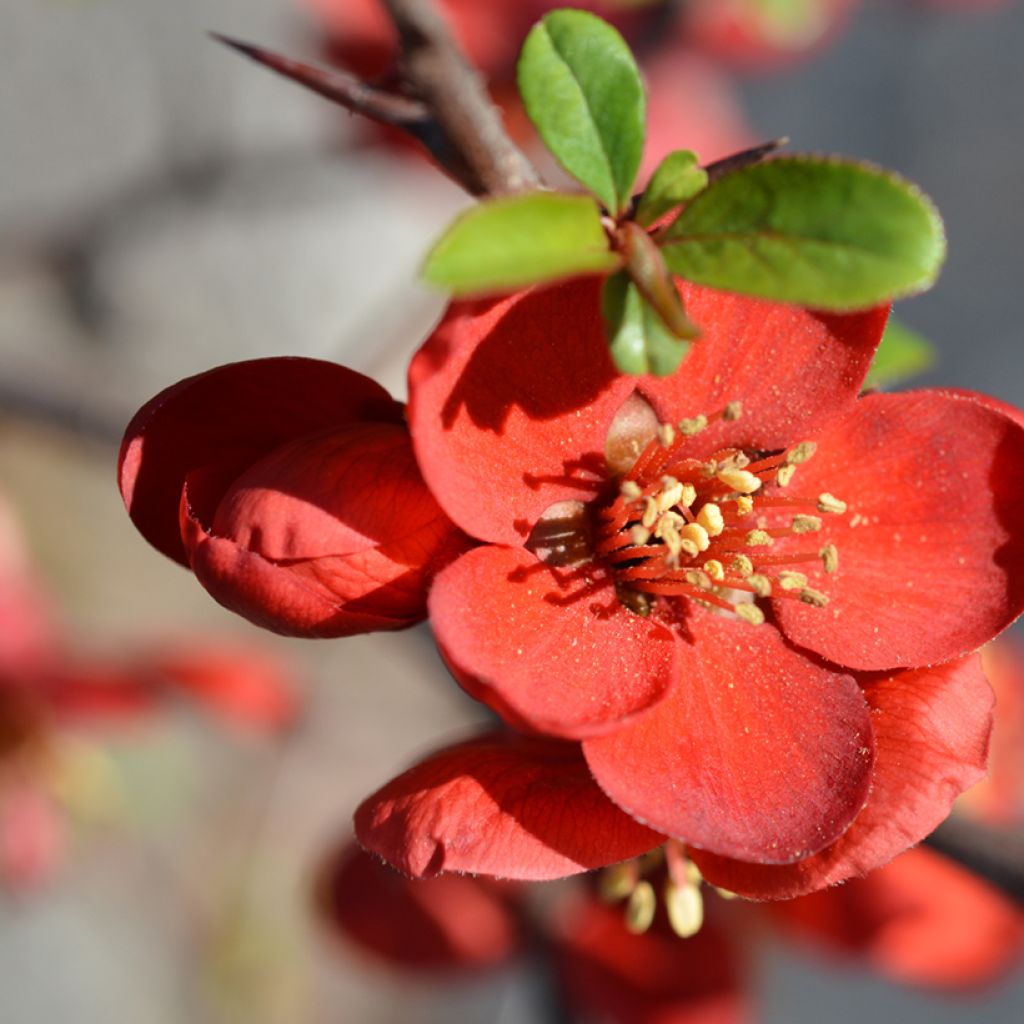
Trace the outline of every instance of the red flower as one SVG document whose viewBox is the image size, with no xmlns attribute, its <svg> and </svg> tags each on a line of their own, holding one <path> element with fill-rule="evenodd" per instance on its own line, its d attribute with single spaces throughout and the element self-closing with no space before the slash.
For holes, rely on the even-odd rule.
<svg viewBox="0 0 1024 1024">
<path fill-rule="evenodd" d="M 1024 430 L 992 404 L 951 393 L 857 396 L 886 318 L 884 309 L 838 318 L 687 287 L 686 306 L 707 331 L 677 375 L 639 381 L 615 375 L 602 339 L 596 282 L 583 281 L 494 301 L 455 304 L 411 364 L 409 417 L 419 465 L 433 493 L 453 521 L 482 542 L 436 575 L 429 613 L 442 652 L 459 682 L 517 728 L 558 738 L 505 743 L 498 768 L 487 740 L 440 753 L 372 796 L 356 815 L 360 841 L 412 874 L 449 869 L 542 878 L 611 862 L 659 840 L 636 823 L 686 842 L 706 878 L 725 888 L 762 899 L 798 895 L 880 865 L 925 835 L 945 816 L 954 797 L 982 776 L 991 720 L 991 692 L 971 652 L 1014 619 L 1024 603 L 1024 541 L 1017 512 L 1024 494 Z"/>
<path fill-rule="evenodd" d="M 399 405 L 374 381 L 343 367 L 308 359 L 274 358 L 229 365 L 195 376 L 165 390 L 140 410 L 127 429 L 119 462 L 119 480 L 128 512 L 144 536 L 166 555 L 192 568 L 202 585 L 221 603 L 259 625 L 283 634 L 321 637 L 402 628 L 424 618 L 428 575 L 461 549 L 464 541 L 421 481 Z"/>
<path fill-rule="evenodd" d="M 897 980 L 922 986 L 957 989 L 985 985 L 1019 963 L 1024 949 L 1024 913 L 991 885 L 929 849 L 913 849 L 867 877 L 798 899 L 771 904 L 773 918 L 786 929 L 832 951 L 860 956 L 878 971 Z"/>
</svg>

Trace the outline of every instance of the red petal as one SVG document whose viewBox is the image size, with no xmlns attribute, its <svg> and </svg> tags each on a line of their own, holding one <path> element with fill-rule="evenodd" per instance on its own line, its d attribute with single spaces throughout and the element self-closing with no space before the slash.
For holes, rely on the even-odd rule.
<svg viewBox="0 0 1024 1024">
<path fill-rule="evenodd" d="M 772 903 L 772 914 L 781 923 L 815 942 L 860 955 L 881 973 L 903 982 L 938 988 L 962 988 L 990 983 L 1018 961 L 1024 947 L 1024 916 L 1010 900 L 984 881 L 933 851 L 923 848 L 909 851 L 867 877 L 795 900 Z"/>
<path fill-rule="evenodd" d="M 423 877 L 445 872 L 470 872 L 524 880 L 556 879 L 636 856 L 655 847 L 664 839 L 626 816 L 608 800 L 594 782 L 576 744 L 512 734 L 490 734 L 438 752 L 396 778 L 366 800 L 354 815 L 359 843 L 407 874 Z"/>
<path fill-rule="evenodd" d="M 926 391 L 907 394 L 867 396 L 846 416 L 817 438 L 818 454 L 798 470 L 792 489 L 813 496 L 826 490 L 849 503 L 846 515 L 825 517 L 825 528 L 814 544 L 833 542 L 839 551 L 839 570 L 830 578 L 818 569 L 815 585 L 830 596 L 825 611 L 794 601 L 775 601 L 781 628 L 792 640 L 840 664 L 864 670 L 938 663 L 974 650 L 1007 626 L 1024 608 L 1024 441 L 1024 430 L 1002 414 L 971 399 Z"/>
<path fill-rule="evenodd" d="M 431 623 L 445 658 L 461 685 L 519 728 L 572 738 L 599 734 L 660 701 L 677 676 L 678 643 L 670 630 L 654 620 L 634 614 L 620 604 L 611 585 L 594 569 L 598 584 L 589 579 L 563 583 L 571 570 L 556 571 L 522 549 L 487 546 L 469 551 L 436 577 L 429 601 Z"/>
<path fill-rule="evenodd" d="M 502 300 L 452 303 L 439 326 L 412 360 L 409 376 L 409 420 L 420 466 L 431 489 L 452 519 L 473 536 L 498 543 L 521 544 L 542 512 L 556 501 L 591 497 L 595 491 L 584 482 L 604 480 L 604 441 L 612 416 L 633 389 L 633 379 L 618 376 L 610 361 L 599 310 L 599 282 L 594 277 L 518 294 Z"/>
<path fill-rule="evenodd" d="M 901 672 L 866 686 L 864 693 L 873 710 L 876 756 L 869 802 L 847 832 L 834 844 L 808 860 L 785 866 L 755 865 L 694 851 L 692 855 L 705 877 L 713 884 L 755 899 L 783 899 L 805 894 L 877 868 L 925 837 L 945 818 L 956 796 L 984 777 L 994 700 L 976 655 L 935 668 Z"/>
<path fill-rule="evenodd" d="M 292 636 L 338 636 L 407 626 L 425 617 L 427 588 L 434 572 L 464 548 L 466 541 L 436 504 L 420 477 L 405 430 L 388 424 L 360 424 L 305 437 L 283 445 L 249 468 L 225 491 L 221 469 L 189 475 L 181 529 L 196 577 L 219 602 L 263 627 Z"/>
<path fill-rule="evenodd" d="M 410 881 L 351 843 L 334 852 L 321 871 L 317 891 L 319 912 L 327 926 L 393 967 L 424 972 L 482 970 L 498 965 L 516 952 L 521 940 L 513 910 L 496 882 L 456 875 Z"/>
<path fill-rule="evenodd" d="M 697 847 L 763 863 L 786 863 L 821 849 L 844 832 L 865 802 L 869 785 L 873 741 L 868 709 L 856 681 L 807 658 L 784 643 L 776 630 L 698 612 L 688 622 L 693 638 L 677 684 L 662 703 L 620 731 L 584 742 L 584 753 L 598 783 L 612 799 L 636 819 Z"/>
<path fill-rule="evenodd" d="M 622 908 L 608 907 L 591 898 L 563 912 L 556 934 L 556 964 L 571 1007 L 585 1019 L 614 1021 L 623 1024 L 738 1024 L 749 1019 L 740 985 L 736 951 L 712 921 L 706 921 L 697 935 L 683 942 L 658 918 L 653 928 L 643 934 L 632 934 L 625 926 Z"/>
<path fill-rule="evenodd" d="M 715 423 L 694 442 L 710 452 L 726 444 L 749 449 L 777 449 L 801 440 L 841 412 L 856 399 L 884 329 L 888 306 L 846 316 L 814 313 L 796 306 L 768 302 L 684 284 L 680 289 L 689 315 L 701 327 L 702 337 L 693 346 L 680 372 L 662 379 L 645 379 L 639 389 L 663 419 L 673 423 L 683 417 L 714 413 L 733 400 L 742 400 L 743 413 L 739 421 Z"/>
<path fill-rule="evenodd" d="M 194 470 L 217 462 L 228 481 L 283 442 L 322 429 L 363 421 L 401 422 L 401 409 L 378 384 L 363 375 L 331 363 L 306 358 L 280 357 L 229 364 L 186 379 L 163 391 L 140 409 L 126 430 L 119 458 L 119 484 L 131 518 L 143 535 L 163 553 L 187 566 L 179 529 L 178 510 L 185 478 Z"/>
</svg>

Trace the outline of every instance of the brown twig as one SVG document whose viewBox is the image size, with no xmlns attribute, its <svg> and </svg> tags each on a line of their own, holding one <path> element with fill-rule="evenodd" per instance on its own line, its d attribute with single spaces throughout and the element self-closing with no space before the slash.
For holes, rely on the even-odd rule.
<svg viewBox="0 0 1024 1024">
<path fill-rule="evenodd" d="M 534 168 L 506 134 L 498 111 L 489 98 L 482 79 L 460 51 L 443 19 L 437 14 L 429 0 L 383 0 L 400 36 L 401 92 L 379 88 L 350 73 L 336 69 L 328 70 L 288 58 L 269 50 L 216 33 L 210 36 L 275 72 L 356 113 L 405 131 L 419 142 L 449 176 L 474 196 L 512 193 L 540 187 L 540 180 Z"/>
<path fill-rule="evenodd" d="M 761 161 L 789 142 L 788 137 L 782 137 L 755 146 L 715 161 L 705 166 L 709 179 L 713 181 L 728 173 Z"/>
</svg>

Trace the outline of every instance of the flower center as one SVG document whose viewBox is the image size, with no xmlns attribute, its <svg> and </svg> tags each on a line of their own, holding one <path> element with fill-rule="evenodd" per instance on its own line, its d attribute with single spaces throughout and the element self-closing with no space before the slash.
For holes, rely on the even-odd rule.
<svg viewBox="0 0 1024 1024">
<path fill-rule="evenodd" d="M 750 453 L 734 448 L 721 449 L 705 460 L 686 455 L 687 443 L 716 419 L 737 420 L 742 412 L 739 402 L 732 402 L 716 414 L 696 416 L 677 425 L 661 424 L 656 434 L 622 478 L 617 496 L 597 511 L 594 521 L 595 553 L 612 574 L 620 601 L 638 614 L 646 614 L 657 597 L 686 597 L 734 614 L 755 625 L 765 620 L 754 599 L 773 595 L 799 600 L 819 608 L 828 603 L 827 595 L 808 586 L 807 576 L 791 567 L 813 561 L 822 563 L 826 574 L 835 573 L 839 556 L 834 545 L 786 545 L 786 539 L 816 534 L 822 526 L 821 514 L 844 514 L 846 503 L 827 493 L 809 497 L 787 494 L 799 465 L 808 461 L 816 451 L 813 442 L 803 442 L 779 453 Z"/>
</svg>

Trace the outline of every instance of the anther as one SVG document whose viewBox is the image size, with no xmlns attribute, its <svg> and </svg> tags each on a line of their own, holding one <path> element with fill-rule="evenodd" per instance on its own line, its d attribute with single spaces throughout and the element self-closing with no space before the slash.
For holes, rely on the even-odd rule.
<svg viewBox="0 0 1024 1024">
<path fill-rule="evenodd" d="M 743 411 L 742 402 L 738 400 L 734 400 L 727 403 L 722 416 L 723 420 L 731 422 L 741 419 Z"/>
<path fill-rule="evenodd" d="M 750 514 L 753 509 L 753 499 L 748 495 L 741 495 L 736 499 L 737 510 L 737 514 L 742 517 Z"/>
<path fill-rule="evenodd" d="M 760 529 L 756 529 L 749 532 L 746 536 L 746 544 L 751 547 L 770 546 L 773 544 L 773 538 L 765 531 Z"/>
<path fill-rule="evenodd" d="M 746 577 L 746 581 L 753 589 L 755 594 L 759 597 L 765 598 L 771 596 L 771 582 L 767 577 L 760 574 L 752 574 Z"/>
<path fill-rule="evenodd" d="M 838 551 L 835 545 L 829 544 L 820 549 L 819 556 L 822 560 L 825 573 L 830 575 L 835 573 L 838 567 Z"/>
<path fill-rule="evenodd" d="M 725 484 L 733 490 L 748 495 L 756 491 L 761 487 L 762 481 L 752 473 L 745 469 L 726 468 L 718 471 L 716 475 L 719 481 Z"/>
<path fill-rule="evenodd" d="M 816 453 L 816 442 L 804 441 L 793 447 L 785 456 L 785 462 L 792 465 L 798 465 L 806 462 Z"/>
<path fill-rule="evenodd" d="M 639 485 L 634 480 L 624 480 L 620 486 L 620 494 L 628 501 L 635 501 L 640 499 L 643 492 Z"/>
<path fill-rule="evenodd" d="M 828 597 L 821 592 L 810 588 L 804 588 L 799 595 L 801 601 L 818 608 L 824 608 L 828 603 Z"/>
<path fill-rule="evenodd" d="M 827 492 L 819 495 L 817 502 L 817 508 L 821 513 L 841 514 L 845 513 L 847 509 L 847 503 Z"/>
<path fill-rule="evenodd" d="M 779 584 L 783 590 L 796 590 L 807 586 L 808 580 L 805 574 L 794 571 L 783 571 L 778 574 Z"/>
<path fill-rule="evenodd" d="M 730 563 L 730 568 L 735 571 L 742 577 L 748 577 L 753 571 L 753 564 L 751 560 L 748 556 L 741 554 L 736 554 L 732 559 Z"/>
<path fill-rule="evenodd" d="M 693 436 L 701 432 L 707 427 L 708 423 L 707 417 L 702 413 L 694 417 L 680 421 L 678 425 L 681 435 L 688 437 Z"/>
<path fill-rule="evenodd" d="M 703 898 L 698 884 L 677 885 L 670 878 L 666 883 L 664 891 L 665 907 L 670 925 L 677 936 L 684 939 L 691 938 L 699 932 L 704 920 Z"/>
<path fill-rule="evenodd" d="M 605 868 L 599 875 L 598 886 L 599 897 L 604 901 L 610 903 L 615 903 L 626 898 L 631 895 L 639 879 L 639 867 L 636 860 L 631 860 Z"/>
<path fill-rule="evenodd" d="M 667 423 L 661 423 L 657 429 L 657 438 L 662 447 L 668 448 L 672 446 L 675 440 L 675 430 L 671 424 Z"/>
<path fill-rule="evenodd" d="M 736 606 L 735 611 L 737 617 L 751 625 L 760 625 L 764 623 L 764 613 L 756 604 L 750 603 L 744 603 Z"/>
<path fill-rule="evenodd" d="M 686 570 L 685 577 L 686 582 L 702 590 L 711 590 L 713 585 L 709 576 L 701 570 L 697 569 Z"/>
<path fill-rule="evenodd" d="M 697 516 L 697 523 L 704 528 L 709 536 L 719 536 L 724 530 L 724 519 L 720 508 L 716 503 L 708 502 L 701 509 Z"/>
<path fill-rule="evenodd" d="M 691 523 L 682 528 L 679 532 L 682 537 L 691 541 L 696 545 L 699 551 L 706 551 L 710 545 L 710 540 L 708 532 L 705 527 L 697 523 Z"/>
<path fill-rule="evenodd" d="M 822 523 L 820 518 L 808 515 L 798 515 L 793 518 L 791 528 L 795 534 L 800 534 L 820 531 Z"/>
<path fill-rule="evenodd" d="M 791 482 L 796 471 L 796 465 L 789 463 L 784 463 L 778 470 L 776 477 L 776 484 L 781 487 L 786 487 Z"/>
<path fill-rule="evenodd" d="M 653 527 L 659 516 L 659 510 L 656 501 L 649 496 L 644 498 L 644 511 L 641 519 L 641 523 L 645 528 L 650 529 Z"/>
<path fill-rule="evenodd" d="M 647 544 L 651 537 L 651 531 L 641 525 L 634 525 L 630 530 L 630 538 L 632 543 L 637 546 L 643 546 Z"/>
<path fill-rule="evenodd" d="M 697 495 L 695 487 L 690 483 L 682 483 L 683 490 L 678 504 L 684 507 L 688 508 L 692 506 L 696 500 Z"/>
<path fill-rule="evenodd" d="M 659 513 L 664 512 L 676 505 L 680 501 L 683 491 L 683 485 L 677 481 L 673 480 L 672 484 L 667 484 L 662 492 L 657 496 L 656 500 Z"/>
<path fill-rule="evenodd" d="M 688 538 L 683 538 L 680 540 L 681 550 L 692 558 L 697 556 L 700 550 L 697 545 L 697 544 Z"/>
<path fill-rule="evenodd" d="M 713 559 L 704 562 L 703 569 L 709 577 L 717 582 L 724 580 L 725 574 L 724 567 L 720 561 Z"/>
<path fill-rule="evenodd" d="M 671 510 L 667 510 L 659 517 L 654 530 L 654 537 L 663 538 L 667 529 L 676 532 L 687 522 L 682 516 Z"/>
<path fill-rule="evenodd" d="M 653 922 L 656 910 L 657 902 L 656 894 L 650 882 L 644 880 L 637 883 L 630 896 L 626 907 L 625 922 L 626 927 L 632 934 L 641 934 L 647 931 Z"/>
</svg>

